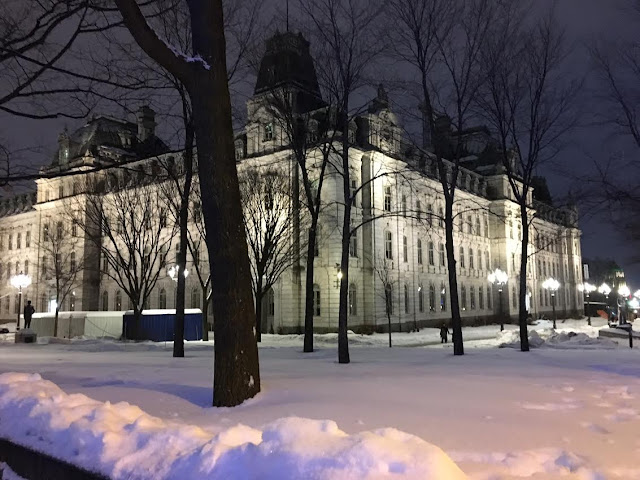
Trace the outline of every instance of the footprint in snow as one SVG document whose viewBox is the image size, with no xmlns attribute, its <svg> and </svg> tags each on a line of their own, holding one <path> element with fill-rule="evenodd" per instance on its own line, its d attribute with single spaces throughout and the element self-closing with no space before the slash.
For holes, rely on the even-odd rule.
<svg viewBox="0 0 640 480">
<path fill-rule="evenodd" d="M 591 431 L 592 432 L 600 434 L 608 434 L 611 432 L 610 431 L 603 427 L 599 425 L 587 422 L 583 422 L 582 421 L 581 426 Z"/>
</svg>

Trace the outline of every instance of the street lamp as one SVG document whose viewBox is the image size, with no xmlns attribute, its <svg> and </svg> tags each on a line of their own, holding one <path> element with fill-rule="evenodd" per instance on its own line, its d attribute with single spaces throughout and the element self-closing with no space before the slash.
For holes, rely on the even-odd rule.
<svg viewBox="0 0 640 480">
<path fill-rule="evenodd" d="M 31 277 L 20 272 L 20 274 L 11 277 L 10 282 L 12 286 L 18 289 L 19 294 L 19 298 L 17 312 L 16 329 L 16 333 L 20 328 L 20 315 L 22 296 L 22 289 L 28 287 L 31 283 Z"/>
<path fill-rule="evenodd" d="M 180 269 L 179 265 L 175 265 L 168 269 L 168 274 L 173 281 L 177 282 L 178 280 L 178 274 Z M 183 272 L 184 277 L 187 278 L 187 277 L 189 273 L 187 269 L 185 268 Z"/>
<path fill-rule="evenodd" d="M 340 288 L 341 283 L 343 276 L 343 274 L 340 267 L 340 264 L 336 264 L 336 270 L 337 270 L 335 283 L 335 287 L 336 289 Z"/>
<path fill-rule="evenodd" d="M 553 315 L 553 325 L 554 331 L 556 328 L 556 321 L 555 298 L 555 294 L 561 284 L 555 279 L 549 276 L 542 284 L 542 288 L 543 288 L 551 292 L 552 307 Z"/>
<path fill-rule="evenodd" d="M 608 297 L 611 292 L 611 288 L 608 284 L 604 283 L 598 287 L 598 292 L 605 295 L 605 296 L 608 301 Z"/>
<path fill-rule="evenodd" d="M 623 322 L 621 317 L 620 322 L 621 323 L 629 323 L 627 322 L 628 310 L 626 306 L 627 304 L 627 300 L 631 293 L 629 288 L 625 283 L 618 288 L 618 293 L 622 298 L 623 299 L 621 307 L 624 312 L 624 322 Z"/>
<path fill-rule="evenodd" d="M 492 285 L 496 285 L 498 287 L 499 297 L 499 305 L 500 327 L 501 332 L 504 330 L 503 307 L 502 293 L 502 289 L 508 280 L 508 276 L 506 272 L 503 271 L 497 268 L 488 275 L 488 280 Z"/>
<path fill-rule="evenodd" d="M 583 291 L 586 297 L 587 304 L 588 324 L 590 327 L 591 325 L 590 310 L 590 293 L 594 291 L 596 288 L 595 286 L 587 282 L 583 282 L 585 283 L 579 285 L 578 287 L 580 291 Z"/>
</svg>

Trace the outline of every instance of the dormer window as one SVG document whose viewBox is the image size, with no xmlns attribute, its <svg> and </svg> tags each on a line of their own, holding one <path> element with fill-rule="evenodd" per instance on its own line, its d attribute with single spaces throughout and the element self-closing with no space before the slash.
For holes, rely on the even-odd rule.
<svg viewBox="0 0 640 480">
<path fill-rule="evenodd" d="M 273 123 L 267 123 L 264 127 L 264 132 L 263 141 L 272 141 L 274 136 L 274 134 Z"/>
</svg>

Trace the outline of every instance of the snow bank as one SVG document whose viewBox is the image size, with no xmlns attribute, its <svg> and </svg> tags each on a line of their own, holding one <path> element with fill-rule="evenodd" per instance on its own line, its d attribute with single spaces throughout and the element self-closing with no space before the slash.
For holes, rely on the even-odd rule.
<svg viewBox="0 0 640 480">
<path fill-rule="evenodd" d="M 37 374 L 5 373 L 0 375 L 0 436 L 105 475 L 113 479 L 182 479 L 186 478 L 283 480 L 304 478 L 309 480 L 376 479 L 465 479 L 465 475 L 441 449 L 414 436 L 394 429 L 384 429 L 349 435 L 339 429 L 335 421 L 322 421 L 293 417 L 276 420 L 258 429 L 240 424 L 214 433 L 193 425 L 179 424 L 148 415 L 138 407 L 124 402 L 115 404 L 99 402 L 81 394 L 66 394 L 58 386 Z"/>
<path fill-rule="evenodd" d="M 556 331 L 552 329 L 543 329 L 541 330 L 531 330 L 528 332 L 529 338 L 529 347 L 534 348 L 547 347 L 551 348 L 568 349 L 574 348 L 589 349 L 614 349 L 618 347 L 617 343 L 607 338 L 589 336 L 585 333 L 576 333 L 572 331 Z M 504 331 L 499 334 L 497 338 L 501 341 L 499 348 L 520 348 L 520 342 L 519 331 Z"/>
</svg>

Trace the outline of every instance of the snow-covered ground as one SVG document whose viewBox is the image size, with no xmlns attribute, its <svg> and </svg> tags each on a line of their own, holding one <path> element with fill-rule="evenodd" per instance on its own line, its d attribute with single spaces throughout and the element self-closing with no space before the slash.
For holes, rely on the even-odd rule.
<svg viewBox="0 0 640 480">
<path fill-rule="evenodd" d="M 26 399 L 44 391 L 41 415 L 58 402 L 57 408 L 76 402 L 76 415 L 84 411 L 91 421 L 118 427 L 110 438 L 115 442 L 117 432 L 136 433 L 115 450 L 126 465 L 147 462 L 142 445 L 154 446 L 144 429 L 191 432 L 165 443 L 172 452 L 182 447 L 193 452 L 190 465 L 212 465 L 215 454 L 234 448 L 235 460 L 282 475 L 252 477 L 257 470 L 225 478 L 455 478 L 449 457 L 472 479 L 562 478 L 567 479 L 640 479 L 640 406 L 640 350 L 593 338 L 605 322 L 598 318 L 590 328 L 585 321 L 557 322 L 559 335 L 551 334 L 549 322 L 530 327 L 546 342 L 528 353 L 496 346 L 518 340 L 513 325 L 500 335 L 496 326 L 464 329 L 466 355 L 454 358 L 450 344 L 440 345 L 437 329 L 393 335 L 394 345 L 419 345 L 425 348 L 386 348 L 387 335 L 350 335 L 352 364 L 337 365 L 336 338 L 332 335 L 316 336 L 317 352 L 301 354 L 302 337 L 264 335 L 260 351 L 263 391 L 255 398 L 234 409 L 211 409 L 213 344 L 188 341 L 184 360 L 171 358 L 171 344 L 134 344 L 89 340 L 33 345 L 0 344 L 0 372 L 38 373 L 55 386 L 31 376 L 9 377 L 22 382 L 21 389 L 4 377 L 4 390 Z M 8 404 L 0 404 L 0 433 L 9 425 L 7 411 L 16 412 L 16 396 Z M 260 456 L 260 447 L 236 447 L 252 438 L 275 453 L 269 460 Z M 336 422 L 315 423 L 303 420 L 275 421 L 284 417 L 298 417 Z M 300 465 L 316 470 L 304 477 L 291 472 Z M 105 445 L 117 444 L 86 441 L 107 458 Z M 158 468 L 185 468 L 165 457 Z M 425 442 L 393 431 L 375 432 L 387 426 L 420 438 Z M 59 392 L 58 387 L 68 394 L 81 393 L 98 402 Z M 335 470 L 341 458 L 351 469 Z M 71 413 L 58 416 L 61 424 L 73 417 Z M 140 450 L 139 456 L 125 456 L 126 450 Z M 112 404 L 121 402 L 137 405 L 142 411 L 130 406 Z M 163 478 L 159 470 L 148 478 Z M 435 475 L 425 475 L 427 464 Z M 586 334 L 569 337 L 568 331 Z"/>
</svg>

